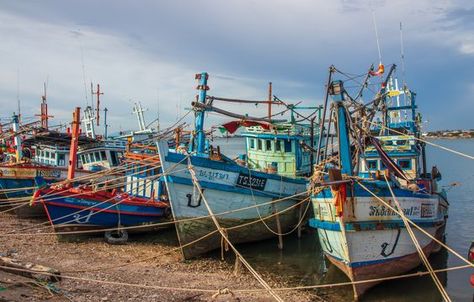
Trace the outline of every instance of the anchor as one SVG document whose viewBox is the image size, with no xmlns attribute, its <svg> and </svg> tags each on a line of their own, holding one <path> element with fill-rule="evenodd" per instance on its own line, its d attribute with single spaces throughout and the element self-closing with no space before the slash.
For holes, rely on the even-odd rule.
<svg viewBox="0 0 474 302">
<path fill-rule="evenodd" d="M 394 243 L 390 252 L 388 253 L 386 253 L 386 250 L 389 245 L 389 243 L 385 242 L 381 245 L 382 249 L 381 253 L 380 253 L 383 257 L 387 257 L 393 254 L 398 243 L 399 237 L 400 237 L 401 229 L 398 229 L 397 231 L 397 235 Z"/>
<path fill-rule="evenodd" d="M 194 208 L 199 207 L 201 205 L 202 197 L 203 194 L 205 189 L 202 189 L 202 194 L 198 194 L 200 195 L 197 204 L 193 204 L 193 200 L 192 199 L 193 195 L 190 193 L 189 192 L 186 196 L 188 199 L 188 206 Z"/>
</svg>

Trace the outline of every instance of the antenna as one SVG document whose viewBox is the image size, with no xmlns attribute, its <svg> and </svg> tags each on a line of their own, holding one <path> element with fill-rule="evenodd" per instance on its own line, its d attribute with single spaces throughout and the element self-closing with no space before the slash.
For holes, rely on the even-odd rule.
<svg viewBox="0 0 474 302">
<path fill-rule="evenodd" d="M 81 56 L 82 73 L 83 79 L 84 88 L 85 96 L 85 102 L 86 108 L 88 105 L 87 89 L 85 72 L 84 53 L 83 48 L 80 38 L 80 36 L 78 36 L 80 46 Z"/>
<path fill-rule="evenodd" d="M 372 11 L 372 15 L 373 19 L 375 33 L 376 37 L 377 49 L 378 49 L 379 61 L 380 65 L 382 62 L 382 58 L 380 46 L 378 33 L 376 20 L 375 15 L 375 11 Z"/>
<path fill-rule="evenodd" d="M 160 128 L 160 110 L 159 93 L 159 89 L 157 89 L 157 132 L 159 132 Z"/>
<path fill-rule="evenodd" d="M 17 72 L 17 107 L 18 117 L 18 121 L 21 122 L 21 118 L 20 103 L 20 72 L 18 67 Z"/>
<path fill-rule="evenodd" d="M 404 90 L 406 86 L 405 79 L 405 63 L 404 48 L 403 37 L 403 33 L 402 22 L 400 22 L 400 37 L 401 55 L 401 60 L 402 74 L 403 88 Z"/>
<path fill-rule="evenodd" d="M 97 84 L 97 88 L 95 92 L 93 90 L 93 85 L 91 81 L 91 93 L 92 97 L 95 93 L 96 97 L 96 109 L 95 107 L 96 115 L 96 122 L 97 126 L 100 126 L 100 95 L 103 95 L 104 93 L 100 91 L 100 86 L 101 85 Z"/>
</svg>

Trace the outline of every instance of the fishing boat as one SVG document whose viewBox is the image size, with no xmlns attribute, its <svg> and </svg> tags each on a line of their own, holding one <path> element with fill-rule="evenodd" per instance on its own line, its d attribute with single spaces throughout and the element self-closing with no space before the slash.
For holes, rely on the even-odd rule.
<svg viewBox="0 0 474 302">
<path fill-rule="evenodd" d="M 238 125 L 267 127 L 273 121 L 268 118 L 255 118 L 248 116 L 241 116 L 216 108 L 210 104 L 218 98 L 207 98 L 208 73 L 197 74 L 199 96 L 197 102 L 192 103 L 196 113 L 194 134 L 188 148 L 179 147 L 171 151 L 166 141 L 162 140 L 157 143 L 167 192 L 176 226 L 177 234 L 185 260 L 215 249 L 221 246 L 221 236 L 216 233 L 216 225 L 209 216 L 215 214 L 219 225 L 224 228 L 229 240 L 234 243 L 250 242 L 273 237 L 290 231 L 298 226 L 304 220 L 302 208 L 304 208 L 303 196 L 306 192 L 306 179 L 279 175 L 278 170 L 269 172 L 265 163 L 263 165 L 267 170 L 250 168 L 245 160 L 232 160 L 220 152 L 220 148 L 211 146 L 207 140 L 203 129 L 205 112 L 210 110 L 239 119 Z M 285 149 L 282 138 L 274 137 L 263 142 L 268 152 L 277 152 L 284 157 Z M 262 142 L 263 138 L 259 138 L 256 146 Z M 301 148 L 300 144 L 291 146 Z"/>
<path fill-rule="evenodd" d="M 408 223 L 408 219 L 437 240 L 443 240 L 449 204 L 445 192 L 438 189 L 437 182 L 441 176 L 436 167 L 427 173 L 425 145 L 420 139 L 420 117 L 416 111 L 415 94 L 405 86 L 400 90 L 393 76 L 395 68 L 394 64 L 381 83 L 381 88 L 370 103 L 360 102 L 361 91 L 353 98 L 345 88 L 343 81 L 331 79 L 336 70 L 331 66 L 323 117 L 326 113 L 328 97 L 332 99 L 329 123 L 334 123 L 333 134 L 326 131 L 325 135 L 337 140 L 332 147 L 318 154 L 319 168 L 315 170 L 311 184 L 314 218 L 310 219 L 310 226 L 317 228 L 320 242 L 326 257 L 354 282 L 353 287 L 355 300 L 379 282 L 381 278 L 402 274 L 422 264 L 421 252 L 428 256 L 441 248 L 439 244 Z M 366 74 L 365 87 L 374 72 L 370 71 Z M 405 104 L 399 100 L 403 96 Z M 415 245 L 415 240 L 419 245 L 419 250 Z M 370 283 L 363 280 L 375 280 Z"/>
<path fill-rule="evenodd" d="M 32 136 L 23 141 L 23 132 L 21 134 L 18 116 L 14 115 L 12 119 L 12 125 L 15 155 L 8 160 L 0 164 L 0 187 L 2 194 L 2 203 L 6 205 L 11 204 L 14 208 L 15 213 L 20 217 L 27 218 L 44 216 L 44 212 L 41 208 L 28 206 L 27 204 L 35 189 L 35 178 L 40 177 L 47 183 L 51 183 L 66 179 L 67 175 L 67 164 L 69 160 L 69 149 L 65 146 L 65 142 L 70 142 L 70 135 L 56 132 L 49 132 Z M 92 171 L 86 171 L 81 169 L 77 171 L 77 176 L 82 178 L 91 175 Z M 81 142 L 86 143 L 91 141 L 85 138 L 81 138 Z"/>
<path fill-rule="evenodd" d="M 110 230 L 105 233 L 107 241 L 111 243 L 121 243 L 128 238 L 127 227 L 136 226 L 145 226 L 141 231 L 152 228 L 154 223 L 164 220 L 170 212 L 168 203 L 155 199 L 154 194 L 150 197 L 139 197 L 117 189 L 104 186 L 99 189 L 90 185 L 72 186 L 75 173 L 75 163 L 73 159 L 68 166 L 68 182 L 43 187 L 35 192 L 33 199 L 34 204 L 42 204 L 53 227 L 58 231 L 64 230 L 73 231 L 84 229 L 101 229 L 116 228 L 118 235 L 113 236 Z M 134 163 L 128 170 L 137 173 L 158 172 L 159 166 L 159 160 L 147 158 L 141 158 L 142 162 L 137 161 L 137 157 L 133 157 Z M 73 130 L 73 138 L 71 142 L 72 158 L 77 158 L 74 153 L 77 152 L 77 139 L 79 131 L 79 108 L 77 108 L 74 115 Z M 159 172 L 154 179 L 159 179 Z M 151 228 L 144 228 L 149 224 Z M 143 161 L 149 163 L 144 165 Z"/>
</svg>

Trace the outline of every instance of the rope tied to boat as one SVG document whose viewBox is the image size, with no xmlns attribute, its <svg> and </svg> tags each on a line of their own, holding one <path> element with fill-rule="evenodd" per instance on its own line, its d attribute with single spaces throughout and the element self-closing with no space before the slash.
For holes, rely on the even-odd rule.
<svg viewBox="0 0 474 302">
<path fill-rule="evenodd" d="M 228 235 L 227 229 L 225 228 L 220 228 L 221 238 L 221 259 L 222 261 L 225 259 L 224 254 L 229 251 L 229 245 L 227 241 Z"/>
<path fill-rule="evenodd" d="M 231 295 L 231 297 L 235 297 L 235 294 L 228 288 L 224 288 L 222 289 L 218 289 L 216 293 L 211 296 L 211 297 L 213 300 L 217 298 L 218 296 L 223 295 Z"/>
</svg>

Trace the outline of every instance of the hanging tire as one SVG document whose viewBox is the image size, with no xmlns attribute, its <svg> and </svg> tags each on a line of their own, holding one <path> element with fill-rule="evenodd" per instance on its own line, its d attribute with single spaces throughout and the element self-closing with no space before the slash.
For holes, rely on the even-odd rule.
<svg viewBox="0 0 474 302">
<path fill-rule="evenodd" d="M 115 230 L 113 231 L 106 231 L 104 234 L 105 241 L 110 244 L 117 245 L 122 245 L 127 243 L 128 239 L 128 232 L 125 230 Z"/>
</svg>

